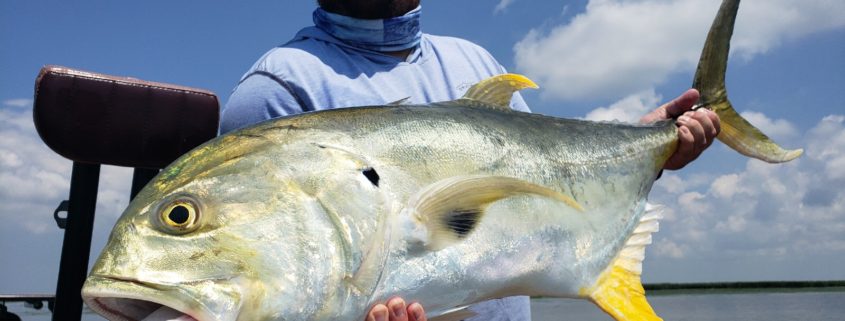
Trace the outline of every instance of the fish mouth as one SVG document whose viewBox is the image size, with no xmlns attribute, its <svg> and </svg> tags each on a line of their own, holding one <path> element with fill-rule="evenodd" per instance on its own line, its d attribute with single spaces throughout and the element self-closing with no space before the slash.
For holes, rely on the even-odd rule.
<svg viewBox="0 0 845 321">
<path fill-rule="evenodd" d="M 186 312 L 176 310 L 171 307 L 151 301 L 137 299 L 110 297 L 98 297 L 86 301 L 92 310 L 109 320 L 116 321 L 134 321 L 138 320 L 147 321 L 162 321 L 167 320 L 190 321 L 200 321 Z"/>
<path fill-rule="evenodd" d="M 166 320 L 195 321 L 229 320 L 226 316 L 216 315 L 210 311 L 202 304 L 185 292 L 168 285 L 152 284 L 130 279 L 96 276 L 89 276 L 82 290 L 83 301 L 94 311 L 110 321 L 161 321 Z"/>
</svg>

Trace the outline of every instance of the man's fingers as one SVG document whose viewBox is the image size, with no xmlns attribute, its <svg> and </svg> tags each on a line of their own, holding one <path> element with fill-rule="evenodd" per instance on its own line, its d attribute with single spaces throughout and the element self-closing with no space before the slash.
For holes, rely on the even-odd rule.
<svg viewBox="0 0 845 321">
<path fill-rule="evenodd" d="M 378 304 L 372 307 L 368 314 L 367 313 L 366 321 L 427 321 L 424 309 L 419 303 L 413 303 L 409 305 L 400 297 L 395 297 L 388 300 L 386 304 Z"/>
<path fill-rule="evenodd" d="M 666 104 L 662 106 L 666 111 L 669 118 L 673 118 L 683 114 L 684 113 L 691 110 L 695 103 L 699 100 L 700 96 L 699 92 L 695 89 L 689 89 L 678 97 Z"/>
<path fill-rule="evenodd" d="M 409 320 L 412 321 L 427 321 L 427 317 L 426 316 L 423 308 L 421 304 L 415 302 L 409 305 L 407 310 L 409 315 Z"/>
<path fill-rule="evenodd" d="M 387 305 L 382 304 L 376 304 L 370 311 L 367 316 L 366 321 L 388 321 L 388 316 L 389 314 Z"/>
<path fill-rule="evenodd" d="M 703 110 L 699 111 L 691 112 L 691 117 L 699 123 L 703 131 L 704 135 L 704 140 L 696 143 L 704 147 L 701 149 L 703 149 L 711 145 L 718 132 L 715 127 L 713 122 L 708 115 L 708 111 Z"/>
<path fill-rule="evenodd" d="M 389 308 L 390 316 L 389 321 L 408 321 L 409 319 L 405 302 L 402 298 L 396 297 L 388 300 L 387 304 L 388 310 Z"/>
<path fill-rule="evenodd" d="M 689 161 L 685 156 L 693 153 L 694 137 L 693 135 L 687 127 L 682 126 L 678 128 L 678 135 L 679 139 L 678 144 L 678 148 L 676 151 L 664 165 L 664 169 L 675 170 L 683 168 Z"/>
<path fill-rule="evenodd" d="M 707 140 L 705 131 L 702 125 L 695 116 L 696 112 L 686 112 L 682 116 L 678 118 L 678 124 L 689 129 L 692 134 L 694 138 L 694 142 L 693 149 L 697 151 L 705 146 Z"/>
<path fill-rule="evenodd" d="M 671 101 L 661 106 L 642 118 L 641 122 L 646 123 L 675 118 L 678 129 L 678 149 L 667 161 L 663 168 L 673 170 L 682 168 L 688 163 L 697 158 L 707 147 L 711 145 L 721 130 L 718 114 L 706 109 L 701 109 L 692 112 L 692 108 L 700 97 L 699 91 L 690 89 Z"/>
<path fill-rule="evenodd" d="M 701 109 L 711 121 L 714 127 L 715 131 L 714 137 L 718 136 L 718 135 L 721 131 L 720 123 L 720 119 L 718 115 L 714 111 L 707 109 Z"/>
<path fill-rule="evenodd" d="M 692 106 L 697 102 L 700 96 L 698 91 L 694 89 L 690 89 L 671 101 L 661 106 L 644 116 L 640 120 L 641 123 L 650 123 L 661 120 L 665 120 L 675 118 L 682 114 L 686 111 L 691 110 Z"/>
</svg>

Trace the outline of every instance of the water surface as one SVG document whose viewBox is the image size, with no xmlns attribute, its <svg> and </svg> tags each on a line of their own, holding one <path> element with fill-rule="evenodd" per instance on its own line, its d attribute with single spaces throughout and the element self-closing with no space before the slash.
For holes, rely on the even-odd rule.
<svg viewBox="0 0 845 321">
<path fill-rule="evenodd" d="M 764 321 L 794 320 L 809 321 L 845 321 L 845 292 L 789 292 L 785 293 L 753 292 L 736 293 L 724 292 L 715 294 L 691 294 L 649 295 L 649 301 L 659 316 L 668 321 L 710 321 L 721 320 Z M 577 320 L 582 321 L 612 321 L 613 319 L 591 303 L 583 300 L 547 299 L 532 299 L 532 320 L 537 321 Z"/>
<path fill-rule="evenodd" d="M 825 292 L 734 292 L 726 291 L 712 294 L 680 293 L 661 295 L 649 295 L 649 301 L 660 316 L 666 321 L 711 321 L 720 320 L 743 321 L 845 321 L 845 291 Z M 532 300 L 533 321 L 612 321 L 613 319 L 589 302 L 582 300 L 541 298 Z M 52 318 L 46 307 L 40 310 L 24 307 L 22 303 L 8 303 L 9 310 L 17 314 L 25 321 L 48 321 Z M 89 321 L 100 321 L 105 320 L 86 309 L 82 320 Z"/>
</svg>

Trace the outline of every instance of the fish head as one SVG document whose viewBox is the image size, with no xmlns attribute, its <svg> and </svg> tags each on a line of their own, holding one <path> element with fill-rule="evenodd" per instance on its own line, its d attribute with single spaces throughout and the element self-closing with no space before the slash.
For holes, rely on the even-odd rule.
<svg viewBox="0 0 845 321">
<path fill-rule="evenodd" d="M 360 232 L 351 236 L 341 236 L 337 226 L 347 224 L 331 218 L 341 211 L 367 211 L 379 206 L 374 193 L 370 193 L 370 198 L 351 202 L 334 201 L 332 206 L 326 206 L 330 199 L 340 197 L 355 199 L 350 193 L 364 184 L 373 185 L 358 162 L 350 162 L 345 154 L 317 144 L 305 143 L 282 146 L 266 137 L 227 135 L 210 142 L 185 155 L 163 170 L 132 201 L 114 227 L 108 241 L 82 289 L 83 300 L 96 312 L 112 320 L 141 320 L 163 306 L 199 320 L 276 320 L 305 319 L 325 309 L 327 299 L 345 291 L 336 287 L 346 275 L 350 254 L 345 252 L 337 239 L 364 238 Z M 351 174 L 343 175 L 348 166 Z"/>
</svg>

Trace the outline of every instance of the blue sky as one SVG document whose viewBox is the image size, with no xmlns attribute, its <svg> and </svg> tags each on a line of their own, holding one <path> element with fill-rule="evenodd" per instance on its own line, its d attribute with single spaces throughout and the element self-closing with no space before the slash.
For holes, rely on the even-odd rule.
<svg viewBox="0 0 845 321">
<path fill-rule="evenodd" d="M 845 3 L 837 1 L 745 0 L 740 9 L 727 82 L 730 96 L 737 109 L 776 140 L 789 148 L 805 147 L 804 157 L 785 165 L 771 165 L 746 159 L 718 143 L 683 171 L 664 173 L 651 194 L 651 202 L 663 204 L 670 210 L 647 253 L 643 278 L 649 282 L 845 279 L 845 59 Z M 52 210 L 67 196 L 71 163 L 44 147 L 31 125 L 32 88 L 38 71 L 42 65 L 55 64 L 93 71 L 202 88 L 216 92 L 224 103 L 240 75 L 265 51 L 284 42 L 309 23 L 315 1 L 149 1 L 2 1 L 0 7 L 0 197 L 0 293 L 54 291 L 62 234 L 52 221 Z M 611 0 L 563 1 L 490 0 L 486 1 L 424 1 L 422 21 L 424 32 L 468 38 L 488 49 L 510 71 L 527 74 L 542 87 L 523 94 L 533 111 L 563 117 L 633 120 L 689 87 L 697 57 L 718 3 L 708 0 Z M 107 166 L 102 172 L 92 260 L 103 245 L 111 227 L 127 203 L 131 171 Z"/>
</svg>

